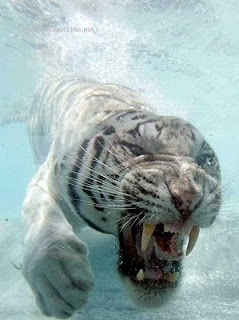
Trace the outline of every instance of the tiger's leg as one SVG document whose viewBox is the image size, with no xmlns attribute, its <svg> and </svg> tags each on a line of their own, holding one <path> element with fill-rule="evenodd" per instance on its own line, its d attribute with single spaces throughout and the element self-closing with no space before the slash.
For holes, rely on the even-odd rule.
<svg viewBox="0 0 239 320">
<path fill-rule="evenodd" d="M 83 242 L 75 235 L 71 226 L 66 219 L 51 190 L 50 183 L 51 171 L 45 163 L 38 171 L 36 175 L 30 184 L 23 205 L 23 213 L 25 231 L 24 242 L 23 274 L 29 283 L 36 297 L 37 303 L 44 314 L 60 318 L 66 318 L 85 305 L 87 301 L 89 292 L 93 286 L 93 276 L 88 257 L 87 245 Z"/>
</svg>

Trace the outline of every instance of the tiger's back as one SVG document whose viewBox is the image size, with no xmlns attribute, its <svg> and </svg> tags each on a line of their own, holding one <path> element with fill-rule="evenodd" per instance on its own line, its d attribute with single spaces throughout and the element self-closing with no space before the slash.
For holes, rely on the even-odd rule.
<svg viewBox="0 0 239 320">
<path fill-rule="evenodd" d="M 131 109 L 142 110 L 150 110 L 151 108 L 144 98 L 129 88 L 112 84 L 101 84 L 91 81 L 81 80 L 83 79 L 68 78 L 70 79 L 51 79 L 44 83 L 39 89 L 34 98 L 28 122 L 28 128 L 30 140 L 32 145 L 37 162 L 41 163 L 45 160 L 53 141 L 58 141 L 59 145 L 65 147 L 65 142 L 69 143 L 74 140 L 75 132 L 81 133 L 86 129 L 88 125 L 93 127 L 107 118 L 113 113 Z"/>
</svg>

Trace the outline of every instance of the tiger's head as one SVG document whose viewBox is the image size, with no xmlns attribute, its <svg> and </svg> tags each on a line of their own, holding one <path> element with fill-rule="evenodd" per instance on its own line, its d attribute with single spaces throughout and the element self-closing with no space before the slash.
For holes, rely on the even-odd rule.
<svg viewBox="0 0 239 320">
<path fill-rule="evenodd" d="M 63 195 L 68 194 L 68 203 L 87 224 L 100 231 L 115 234 L 119 240 L 119 259 L 118 270 L 134 301 L 144 307 L 159 306 L 170 298 L 179 282 L 183 257 L 191 252 L 196 243 L 200 228 L 207 228 L 213 223 L 219 211 L 221 202 L 221 186 L 220 169 L 217 156 L 198 130 L 188 122 L 176 117 L 161 117 L 146 111 L 131 110 L 114 114 L 90 130 L 86 130 L 81 136 L 80 149 L 78 142 L 71 157 L 69 152 L 58 164 L 56 172 L 57 180 Z"/>
<path fill-rule="evenodd" d="M 184 256 L 190 254 L 196 243 L 200 229 L 209 227 L 214 221 L 219 211 L 221 200 L 221 183 L 219 163 L 215 153 L 196 128 L 189 123 L 179 118 L 171 117 L 146 117 L 129 130 L 124 129 L 114 142 L 114 147 L 118 155 L 125 159 L 125 171 L 120 183 L 120 194 L 125 206 L 118 227 L 118 232 L 120 248 L 119 259 L 119 272 L 136 303 L 146 307 L 158 306 L 168 300 L 179 283 L 181 271 L 181 262 Z"/>
</svg>

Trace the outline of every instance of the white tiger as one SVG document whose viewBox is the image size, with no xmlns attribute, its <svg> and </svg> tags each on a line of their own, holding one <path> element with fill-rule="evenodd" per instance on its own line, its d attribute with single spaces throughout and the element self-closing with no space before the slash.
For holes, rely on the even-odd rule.
<svg viewBox="0 0 239 320">
<path fill-rule="evenodd" d="M 220 169 L 216 155 L 195 127 L 180 118 L 159 116 L 150 111 L 150 107 L 146 101 L 136 93 L 128 88 L 112 84 L 101 84 L 73 79 L 56 79 L 43 86 L 35 97 L 29 116 L 29 135 L 37 162 L 41 164 L 27 191 L 22 212 L 25 226 L 23 272 L 36 297 L 37 303 L 44 314 L 60 318 L 68 318 L 87 303 L 88 293 L 93 289 L 94 281 L 88 257 L 87 245 L 75 235 L 74 230 L 83 221 L 98 231 L 114 234 L 119 239 L 119 273 L 130 292 L 134 301 L 142 306 L 159 306 L 170 298 L 180 280 L 181 261 L 184 255 L 183 245 L 189 234 L 189 240 L 186 254 L 189 254 L 196 242 L 200 227 L 209 227 L 217 216 L 221 201 Z"/>
</svg>

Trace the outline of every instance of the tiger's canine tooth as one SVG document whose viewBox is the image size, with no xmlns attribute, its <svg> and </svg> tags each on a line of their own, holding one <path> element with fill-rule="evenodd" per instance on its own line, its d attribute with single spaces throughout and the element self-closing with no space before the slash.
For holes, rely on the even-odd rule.
<svg viewBox="0 0 239 320">
<path fill-rule="evenodd" d="M 185 230 L 185 234 L 188 236 L 190 236 L 190 235 L 192 228 L 193 227 L 189 227 L 189 228 Z"/>
<path fill-rule="evenodd" d="M 179 272 L 175 272 L 173 273 L 165 274 L 163 277 L 163 279 L 169 281 L 173 283 L 177 281 L 179 276 Z"/>
<path fill-rule="evenodd" d="M 156 225 L 145 223 L 143 225 L 143 229 L 141 241 L 141 247 L 142 251 L 146 251 L 147 248 L 154 231 L 156 227 Z"/>
<path fill-rule="evenodd" d="M 195 226 L 193 227 L 192 228 L 189 236 L 189 240 L 188 245 L 186 251 L 186 256 L 188 256 L 192 251 L 194 247 L 195 246 L 199 235 L 200 229 L 200 228 Z"/>
<path fill-rule="evenodd" d="M 145 277 L 143 269 L 140 269 L 136 276 L 136 279 L 139 281 L 141 281 L 145 279 Z"/>
</svg>

